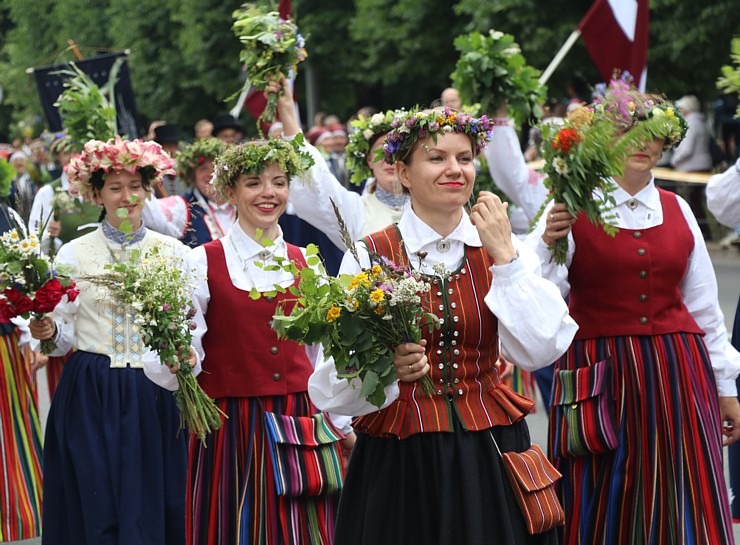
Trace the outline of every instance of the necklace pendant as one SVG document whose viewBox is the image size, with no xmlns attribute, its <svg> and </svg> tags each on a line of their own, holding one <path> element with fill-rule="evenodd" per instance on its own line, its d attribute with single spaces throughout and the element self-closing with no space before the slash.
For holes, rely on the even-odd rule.
<svg viewBox="0 0 740 545">
<path fill-rule="evenodd" d="M 441 253 L 445 253 L 449 251 L 451 246 L 450 242 L 446 239 L 441 239 L 436 243 L 436 247 L 439 252 Z"/>
<path fill-rule="evenodd" d="M 271 255 L 271 252 L 268 250 L 263 250 L 258 253 L 258 255 L 259 259 L 263 261 L 267 260 Z"/>
</svg>

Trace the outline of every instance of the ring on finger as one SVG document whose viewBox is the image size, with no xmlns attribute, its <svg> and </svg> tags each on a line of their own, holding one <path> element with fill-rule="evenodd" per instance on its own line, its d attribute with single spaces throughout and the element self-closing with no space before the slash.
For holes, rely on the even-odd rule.
<svg viewBox="0 0 740 545">
<path fill-rule="evenodd" d="M 549 216 L 549 218 L 551 221 L 555 221 L 554 213 L 553 215 L 552 212 Z"/>
<path fill-rule="evenodd" d="M 409 364 L 408 367 L 409 370 L 412 371 L 414 370 L 414 364 Z"/>
</svg>

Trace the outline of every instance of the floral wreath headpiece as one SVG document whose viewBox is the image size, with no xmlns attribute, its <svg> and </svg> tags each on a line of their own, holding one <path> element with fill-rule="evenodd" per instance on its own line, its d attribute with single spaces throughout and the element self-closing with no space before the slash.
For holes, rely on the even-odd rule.
<svg viewBox="0 0 740 545">
<path fill-rule="evenodd" d="M 119 135 L 107 142 L 96 140 L 91 140 L 86 143 L 82 152 L 73 157 L 66 169 L 70 184 L 86 199 L 92 198 L 93 193 L 92 176 L 95 171 L 100 170 L 106 173 L 125 171 L 132 174 L 143 169 L 151 169 L 152 174 L 149 178 L 150 183 L 162 180 L 167 175 L 175 175 L 174 162 L 158 143 L 151 141 L 142 141 L 137 139 L 132 141 L 122 139 Z"/>
<path fill-rule="evenodd" d="M 377 138 L 391 131 L 393 119 L 406 113 L 402 110 L 389 110 L 384 113 L 380 112 L 374 114 L 368 118 L 360 116 L 350 124 L 354 128 L 349 137 L 349 141 L 345 149 L 347 165 L 347 169 L 352 173 L 350 182 L 359 186 L 364 181 L 372 176 L 371 170 L 368 166 L 367 161 L 372 142 Z"/>
<path fill-rule="evenodd" d="M 198 140 L 186 146 L 178 152 L 176 157 L 177 163 L 177 173 L 179 177 L 186 181 L 190 181 L 191 176 L 199 166 L 209 159 L 214 160 L 226 150 L 226 143 L 216 138 L 207 138 Z"/>
<path fill-rule="evenodd" d="M 475 155 L 480 153 L 490 138 L 490 131 L 493 126 L 485 114 L 478 118 L 466 113 L 457 111 L 447 107 L 442 107 L 429 110 L 419 111 L 417 107 L 403 116 L 397 116 L 392 123 L 393 130 L 388 134 L 383 150 L 385 161 L 392 164 L 405 158 L 418 140 L 431 136 L 436 141 L 437 134 L 456 133 L 468 135 L 475 143 Z"/>
<path fill-rule="evenodd" d="M 240 175 L 245 173 L 260 174 L 269 164 L 276 163 L 285 172 L 289 179 L 303 174 L 315 164 L 312 155 L 300 148 L 304 143 L 303 133 L 298 133 L 290 142 L 281 139 L 261 140 L 234 145 L 230 147 L 215 160 L 213 177 L 211 181 L 218 193 L 223 197 L 227 197 L 227 188 L 235 186 Z"/>
<path fill-rule="evenodd" d="M 685 136 L 688 129 L 688 125 L 680 110 L 660 95 L 646 94 L 641 93 L 631 86 L 628 81 L 618 80 L 612 80 L 602 96 L 597 96 L 594 101 L 594 111 L 595 115 L 607 118 L 621 128 L 628 130 L 640 122 L 648 122 L 649 132 L 653 136 L 664 140 L 664 148 L 668 149 L 679 144 Z"/>
</svg>

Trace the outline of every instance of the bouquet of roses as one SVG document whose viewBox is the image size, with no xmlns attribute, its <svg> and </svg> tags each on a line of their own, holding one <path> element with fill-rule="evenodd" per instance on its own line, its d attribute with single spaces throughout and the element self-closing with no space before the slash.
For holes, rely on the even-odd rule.
<svg viewBox="0 0 740 545">
<path fill-rule="evenodd" d="M 397 380 L 394 365 L 394 347 L 405 342 L 420 342 L 423 327 L 439 327 L 439 318 L 425 309 L 423 301 L 430 288 L 430 284 L 417 273 L 401 267 L 371 253 L 371 266 L 358 274 L 333 277 L 326 273 L 314 245 L 309 245 L 307 252 L 308 267 L 298 269 L 294 263 L 280 265 L 293 273 L 299 278 L 298 286 L 289 289 L 296 298 L 296 303 L 288 316 L 281 308 L 273 319 L 272 326 L 280 337 L 308 344 L 322 343 L 326 353 L 333 357 L 338 377 L 350 380 L 358 377 L 361 382 L 361 396 L 379 408 L 385 401 L 384 388 Z M 434 392 L 430 377 L 427 375 L 420 380 L 424 392 L 430 395 Z M 350 241 L 349 248 L 354 248 Z"/>
<path fill-rule="evenodd" d="M 0 236 L 0 318 L 6 321 L 18 316 L 25 318 L 33 317 L 40 320 L 48 313 L 52 312 L 66 294 L 69 301 L 74 301 L 78 294 L 75 283 L 53 269 L 48 257 L 41 252 L 41 245 L 36 233 L 32 232 L 26 237 L 20 235 L 18 229 L 13 229 Z M 47 355 L 57 348 L 53 340 L 48 339 L 41 341 L 40 351 Z"/>
<path fill-rule="evenodd" d="M 192 306 L 184 271 L 179 263 L 163 255 L 156 245 L 142 256 L 138 251 L 131 251 L 128 260 L 107 265 L 108 272 L 101 275 L 85 276 L 84 280 L 108 288 L 115 299 L 130 306 L 136 313 L 135 323 L 140 327 L 144 344 L 157 353 L 162 364 L 176 369 L 178 388 L 174 393 L 181 416 L 181 426 L 204 441 L 207 434 L 221 427 L 223 414 L 199 385 L 189 363 L 195 311 Z"/>
<path fill-rule="evenodd" d="M 461 54 L 451 78 L 454 87 L 459 91 L 464 104 L 474 104 L 479 103 L 481 112 L 491 114 L 507 99 L 511 115 L 518 125 L 526 121 L 532 116 L 541 117 L 541 105 L 546 97 L 546 87 L 539 83 L 540 71 L 528 65 L 512 35 L 490 30 L 487 35 L 474 32 L 457 37 L 454 41 L 454 46 Z"/>
<path fill-rule="evenodd" d="M 290 71 L 295 70 L 298 64 L 307 58 L 304 39 L 297 31 L 296 25 L 292 21 L 280 19 L 278 12 L 266 12 L 254 5 L 245 4 L 233 13 L 234 21 L 232 29 L 243 45 L 239 60 L 245 65 L 247 72 L 247 83 L 257 90 L 264 90 L 270 81 L 277 81 L 282 77 L 287 77 Z M 257 122 L 270 124 L 275 121 L 278 95 L 271 92 L 267 99 L 267 105 Z"/>
</svg>

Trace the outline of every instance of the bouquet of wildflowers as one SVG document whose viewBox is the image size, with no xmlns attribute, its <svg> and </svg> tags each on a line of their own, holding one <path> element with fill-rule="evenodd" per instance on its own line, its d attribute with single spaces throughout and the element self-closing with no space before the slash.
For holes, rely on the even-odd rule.
<svg viewBox="0 0 740 545">
<path fill-rule="evenodd" d="M 295 71 L 298 64 L 307 58 L 304 39 L 297 31 L 296 25 L 292 21 L 280 19 L 278 12 L 266 12 L 254 5 L 245 4 L 233 13 L 234 21 L 232 28 L 244 47 L 239 55 L 247 70 L 247 83 L 257 90 L 265 90 L 269 81 L 277 81 L 282 77 L 287 77 L 291 70 Z M 271 124 L 275 120 L 278 96 L 271 92 L 267 99 L 267 106 L 257 122 Z"/>
<path fill-rule="evenodd" d="M 417 273 L 397 266 L 389 261 L 371 253 L 371 266 L 356 275 L 329 276 L 321 264 L 317 247 L 309 245 L 307 252 L 309 267 L 299 269 L 292 263 L 280 265 L 299 277 L 298 287 L 289 288 L 297 302 L 288 316 L 280 308 L 273 319 L 272 326 L 281 337 L 309 344 L 321 343 L 326 353 L 333 357 L 338 377 L 350 380 L 358 377 L 361 382 L 361 396 L 380 408 L 385 400 L 384 388 L 397 380 L 393 364 L 395 347 L 406 342 L 420 342 L 423 328 L 439 327 L 439 317 L 426 311 L 423 302 L 430 289 L 430 284 Z M 421 378 L 421 386 L 430 396 L 433 392 L 430 376 Z M 350 240 L 348 247 L 355 249 Z"/>
<path fill-rule="evenodd" d="M 27 236 L 21 235 L 17 229 L 13 229 L 0 236 L 0 317 L 5 321 L 18 316 L 25 318 L 33 317 L 40 320 L 48 313 L 52 312 L 66 294 L 69 301 L 74 301 L 78 294 L 75 283 L 65 276 L 59 274 L 53 269 L 48 257 L 41 252 L 41 244 L 36 233 L 32 232 Z M 52 339 L 41 341 L 40 351 L 47 355 L 56 349 L 56 345 Z"/>
<path fill-rule="evenodd" d="M 616 186 L 609 178 L 622 175 L 627 154 L 643 147 L 652 138 L 662 138 L 667 147 L 677 144 L 684 136 L 687 128 L 685 120 L 673 107 L 655 97 L 638 93 L 626 81 L 612 81 L 604 96 L 597 99 L 593 105 L 576 108 L 569 113 L 563 125 L 544 123 L 540 125 L 543 137 L 542 152 L 546 177 L 543 184 L 551 190 L 549 196 L 532 222 L 536 223 L 550 200 L 566 204 L 571 215 L 576 218 L 582 211 L 591 222 L 601 224 L 605 232 L 613 236 L 618 231 L 607 211 L 616 205 L 612 193 Z M 565 264 L 568 243 L 566 238 L 561 238 L 551 249 L 553 262 Z"/>
<path fill-rule="evenodd" d="M 195 311 L 192 306 L 187 279 L 180 263 L 163 254 L 156 245 L 142 256 L 137 250 L 131 252 L 127 261 L 107 265 L 108 272 L 101 275 L 85 276 L 85 280 L 108 289 L 116 300 L 131 307 L 136 313 L 135 322 L 141 330 L 144 344 L 157 353 L 162 364 L 176 369 L 178 388 L 174 393 L 181 416 L 181 426 L 204 441 L 207 434 L 221 427 L 223 414 L 199 385 L 189 363 Z"/>
<path fill-rule="evenodd" d="M 513 36 L 491 29 L 487 35 L 475 32 L 457 37 L 454 41 L 454 47 L 461 52 L 455 70 L 451 75 L 452 84 L 460 93 L 463 103 L 468 104 L 480 103 L 480 112 L 491 114 L 500 106 L 503 100 L 508 100 L 509 109 L 518 126 L 532 116 L 541 117 L 541 105 L 546 97 L 546 87 L 540 84 L 538 80 L 540 72 L 527 64 Z"/>
<path fill-rule="evenodd" d="M 731 42 L 731 58 L 734 65 L 723 65 L 721 68 L 722 75 L 717 82 L 717 87 L 727 93 L 735 92 L 740 94 L 740 37 L 734 37 Z M 740 119 L 740 104 L 738 106 L 735 117 Z"/>
</svg>

